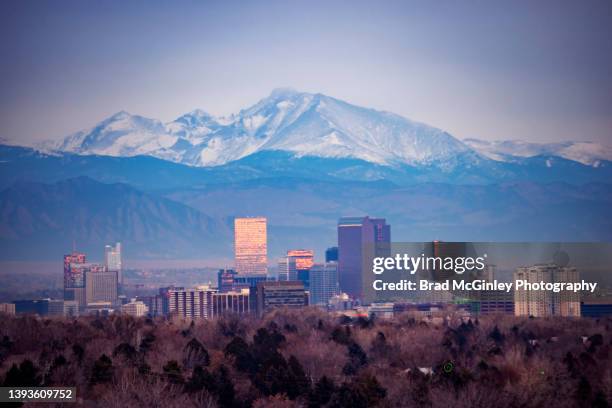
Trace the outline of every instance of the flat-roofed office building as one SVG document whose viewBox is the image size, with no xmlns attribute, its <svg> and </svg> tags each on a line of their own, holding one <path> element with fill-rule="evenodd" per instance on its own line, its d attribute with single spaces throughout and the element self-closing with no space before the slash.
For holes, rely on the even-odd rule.
<svg viewBox="0 0 612 408">
<path fill-rule="evenodd" d="M 128 303 L 121 305 L 121 313 L 136 317 L 140 317 L 148 315 L 149 310 L 148 306 L 143 302 L 134 299 Z"/>
<path fill-rule="evenodd" d="M 294 308 L 300 308 L 308 305 L 308 295 L 304 288 L 304 283 L 297 281 L 270 281 L 257 283 L 257 311 L 260 316 L 272 309 L 281 307 Z"/>
<path fill-rule="evenodd" d="M 99 302 L 109 302 L 113 304 L 117 301 L 118 295 L 118 271 L 107 271 L 105 266 L 98 264 L 85 264 L 82 266 L 85 270 L 85 278 L 86 294 L 85 296 L 87 304 Z"/>
<path fill-rule="evenodd" d="M 206 285 L 193 288 L 182 289 L 184 288 L 170 289 L 167 292 L 169 314 L 180 318 L 191 319 L 207 319 L 211 317 L 212 313 L 212 300 L 213 294 L 218 292 Z"/>
<path fill-rule="evenodd" d="M 211 309 L 213 318 L 222 316 L 228 314 L 244 314 L 252 312 L 249 300 L 250 292 L 250 288 L 244 288 L 238 291 L 231 291 L 219 293 L 214 293 L 212 296 L 212 307 Z"/>
</svg>

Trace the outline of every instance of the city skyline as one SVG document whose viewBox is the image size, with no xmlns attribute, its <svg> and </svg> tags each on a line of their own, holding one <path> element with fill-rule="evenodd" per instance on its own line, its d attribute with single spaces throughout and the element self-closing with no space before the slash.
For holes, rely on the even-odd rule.
<svg viewBox="0 0 612 408">
<path fill-rule="evenodd" d="M 152 295 L 141 285 L 129 279 L 125 285 L 118 282 L 123 263 L 121 242 L 104 246 L 105 264 L 88 263 L 87 253 L 77 252 L 74 242 L 72 252 L 63 256 L 64 292 L 60 300 L 50 297 L 18 300 L 0 305 L 0 310 L 10 314 L 36 314 L 42 316 L 63 316 L 75 318 L 81 315 L 108 316 L 116 312 L 139 317 L 147 316 L 193 320 L 218 318 L 230 314 L 261 316 L 278 308 L 300 308 L 311 306 L 346 316 L 392 318 L 399 313 L 410 311 L 428 314 L 452 307 L 467 317 L 494 314 L 535 317 L 593 317 L 604 316 L 612 311 L 611 288 L 603 281 L 592 283 L 580 279 L 585 256 L 607 268 L 609 255 L 602 246 L 580 243 L 569 244 L 564 248 L 560 245 L 541 243 L 461 243 L 455 242 L 391 243 L 391 227 L 384 218 L 366 217 L 340 217 L 337 226 L 337 242 L 325 252 L 325 263 L 315 263 L 313 249 L 287 249 L 285 258 L 278 265 L 277 273 L 261 263 L 261 249 L 267 246 L 267 219 L 260 217 L 236 218 L 235 239 L 238 244 L 235 268 L 242 267 L 244 272 L 239 273 L 234 269 L 218 269 L 216 283 L 202 281 L 186 286 L 171 285 L 158 288 L 158 294 Z M 408 260 L 408 253 L 423 253 L 418 257 L 440 258 L 440 265 L 448 263 L 465 265 L 479 253 L 485 260 L 488 253 L 497 254 L 495 264 L 487 264 L 474 273 L 453 268 L 421 266 L 414 276 L 410 273 L 402 278 L 401 251 Z M 519 266 L 512 268 L 513 284 L 498 280 L 497 265 L 509 259 Z M 382 276 L 373 270 L 377 280 L 372 282 L 371 267 L 375 258 L 385 261 L 386 274 Z M 393 267 L 387 266 L 387 260 L 393 261 Z M 423 287 L 424 277 L 427 289 Z"/>
<path fill-rule="evenodd" d="M 0 403 L 135 407 L 322 407 L 333 408 L 478 406 L 506 407 L 557 406 L 606 407 L 611 403 L 612 241 L 612 0 L 543 0 L 536 2 L 369 0 L 150 1 L 8 0 L 0 4 L 0 388 Z"/>
<path fill-rule="evenodd" d="M 346 296 L 345 290 L 354 294 L 346 299 L 357 303 L 346 310 L 368 310 L 372 313 L 392 314 L 412 309 L 416 305 L 435 307 L 430 305 L 460 305 L 468 302 L 471 313 L 480 314 L 499 313 L 538 317 L 559 316 L 580 317 L 584 307 L 588 317 L 604 313 L 610 308 L 591 296 L 585 306 L 583 295 L 569 288 L 559 292 L 546 289 L 520 289 L 518 283 L 511 292 L 490 289 L 497 286 L 495 275 L 489 270 L 481 271 L 479 282 L 489 282 L 492 287 L 469 294 L 463 290 L 447 292 L 448 297 L 440 297 L 433 292 L 417 297 L 406 297 L 368 300 L 358 282 L 353 282 L 354 274 L 346 268 L 347 246 L 342 228 L 350 227 L 363 229 L 359 234 L 366 247 L 375 243 L 389 244 L 385 240 L 390 237 L 390 226 L 380 219 L 365 217 L 360 219 L 348 218 L 339 219 L 339 261 L 345 263 L 341 270 L 335 260 L 324 263 L 310 263 L 312 250 L 287 250 L 288 257 L 300 258 L 303 275 L 294 273 L 291 279 L 271 276 L 269 271 L 262 275 L 240 275 L 231 270 L 219 269 L 217 286 L 209 284 L 186 288 L 173 286 L 159 289 L 160 296 L 153 297 L 138 295 L 130 299 L 119 295 L 118 273 L 103 265 L 87 263 L 86 253 L 73 252 L 64 256 L 64 276 L 65 286 L 64 299 L 40 299 L 15 301 L 15 310 L 8 309 L 9 303 L 1 306 L 8 313 L 33 313 L 55 315 L 77 316 L 81 313 L 109 314 L 116 310 L 139 316 L 149 313 L 153 316 L 176 315 L 183 318 L 210 318 L 228 313 L 264 313 L 275 307 L 302 307 L 313 305 L 332 311 L 337 301 L 331 298 Z M 570 286 L 574 283 L 584 286 L 586 281 L 580 282 L 580 271 L 575 267 L 566 267 L 553 263 L 541 263 L 526 267 L 517 267 L 512 276 L 517 281 L 528 282 L 536 285 L 561 284 Z M 361 261 L 366 265 L 371 256 L 388 252 L 389 246 L 384 246 L 381 251 L 360 250 Z M 467 253 L 469 247 L 453 245 L 453 251 L 445 251 L 445 256 L 462 257 Z M 571 258 L 555 255 L 557 263 Z M 267 287 L 272 290 L 270 300 L 265 300 Z M 434 250 L 434 256 L 442 256 Z M 350 247 L 351 252 L 359 249 Z"/>
</svg>

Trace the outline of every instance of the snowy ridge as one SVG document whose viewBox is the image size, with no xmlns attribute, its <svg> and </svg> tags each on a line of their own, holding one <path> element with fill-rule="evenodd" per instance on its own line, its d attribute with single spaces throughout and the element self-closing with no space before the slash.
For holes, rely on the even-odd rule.
<svg viewBox="0 0 612 408">
<path fill-rule="evenodd" d="M 487 141 L 476 139 L 465 139 L 464 142 L 469 146 L 483 155 L 494 160 L 501 161 L 511 161 L 518 157 L 532 157 L 541 155 L 556 156 L 579 162 L 586 165 L 597 167 L 601 164 L 601 161 L 612 161 L 612 147 L 606 146 L 593 142 L 574 142 L 570 141 L 555 143 L 537 143 L 518 140 L 492 141 Z"/>
<path fill-rule="evenodd" d="M 441 130 L 392 113 L 360 107 L 322 94 L 303 93 L 290 89 L 278 89 L 254 105 L 228 117 L 215 117 L 201 110 L 194 110 L 165 125 L 158 120 L 130 114 L 123 111 L 108 118 L 91 128 L 68 136 L 63 141 L 43 145 L 44 150 L 115 156 L 148 155 L 192 166 L 213 166 L 222 165 L 261 151 L 286 151 L 297 157 L 311 156 L 329 158 L 354 158 L 385 166 L 407 165 L 414 166 L 434 166 L 449 170 L 458 165 L 469 166 L 488 161 L 512 161 L 514 157 L 528 157 L 544 154 L 556 155 L 596 167 L 600 160 L 611 160 L 612 149 L 605 149 L 596 144 L 587 142 L 572 142 L 540 145 L 521 141 L 488 142 L 475 139 L 460 140 Z"/>
<path fill-rule="evenodd" d="M 184 139 L 193 145 L 197 145 L 203 141 L 207 135 L 217 130 L 221 127 L 220 123 L 212 116 L 200 109 L 197 109 L 184 115 L 166 125 L 166 130 L 170 133 L 180 138 Z"/>
<path fill-rule="evenodd" d="M 151 119 L 121 111 L 101 122 L 92 128 L 72 134 L 54 147 L 58 150 L 84 154 L 95 154 L 121 157 L 125 156 L 144 155 L 170 148 L 177 142 L 178 137 L 167 132 L 166 128 L 159 120 Z"/>
</svg>

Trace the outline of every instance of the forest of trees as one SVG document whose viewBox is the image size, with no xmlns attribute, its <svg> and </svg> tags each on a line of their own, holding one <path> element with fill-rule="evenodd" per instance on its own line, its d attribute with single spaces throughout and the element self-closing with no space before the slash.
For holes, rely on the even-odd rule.
<svg viewBox="0 0 612 408">
<path fill-rule="evenodd" d="M 171 407 L 382 407 L 426 406 L 431 407 L 606 407 L 612 400 L 612 319 L 531 319 L 508 316 L 490 316 L 468 320 L 450 317 L 441 324 L 426 323 L 408 312 L 391 320 L 337 317 L 312 308 L 298 310 L 278 310 L 262 318 L 231 316 L 219 319 L 190 322 L 114 316 L 103 318 L 54 319 L 29 316 L 0 316 L 0 383 L 4 386 L 76 386 L 79 402 L 85 406 L 133 407 L 138 406 Z"/>
</svg>

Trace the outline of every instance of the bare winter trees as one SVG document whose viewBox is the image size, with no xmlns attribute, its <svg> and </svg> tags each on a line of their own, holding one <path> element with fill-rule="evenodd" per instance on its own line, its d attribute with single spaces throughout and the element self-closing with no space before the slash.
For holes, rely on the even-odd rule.
<svg viewBox="0 0 612 408">
<path fill-rule="evenodd" d="M 106 406 L 127 406 L 282 407 L 457 406 L 607 406 L 612 399 L 612 368 L 610 350 L 612 346 L 612 320 L 526 319 L 498 316 L 469 320 L 451 319 L 440 324 L 426 323 L 410 313 L 391 320 L 338 318 L 312 308 L 298 311 L 278 310 L 260 319 L 232 316 L 216 320 L 194 322 L 142 319 L 114 316 L 105 319 L 83 318 L 74 320 L 0 316 L 0 384 L 8 386 L 76 386 L 78 396 L 87 406 L 96 401 Z"/>
</svg>

